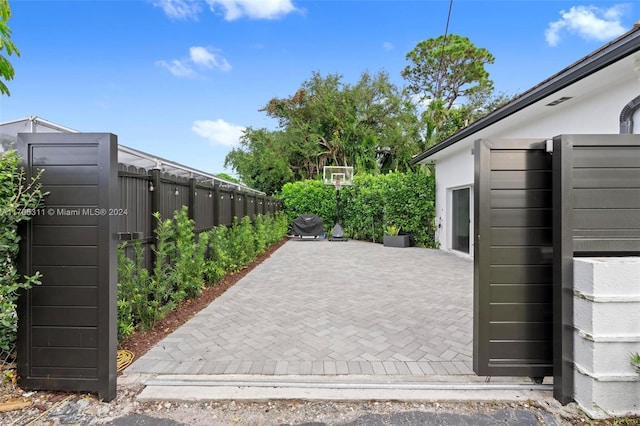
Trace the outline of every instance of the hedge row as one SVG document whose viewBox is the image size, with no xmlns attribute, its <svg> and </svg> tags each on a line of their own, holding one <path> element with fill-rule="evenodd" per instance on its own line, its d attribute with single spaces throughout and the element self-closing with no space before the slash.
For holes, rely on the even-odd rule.
<svg viewBox="0 0 640 426">
<path fill-rule="evenodd" d="M 402 232 L 411 233 L 417 245 L 423 247 L 438 247 L 435 238 L 435 178 L 427 168 L 418 171 L 406 173 L 392 173 L 381 175 L 357 174 L 354 178 L 353 185 L 344 187 L 340 190 L 339 199 L 340 222 L 347 236 L 355 239 L 382 242 L 385 227 L 395 226 Z M 323 220 L 328 234 L 335 223 L 338 205 L 336 190 L 331 186 L 324 185 L 318 180 L 309 180 L 286 184 L 283 188 L 282 197 L 289 222 L 301 214 L 318 214 Z"/>
</svg>

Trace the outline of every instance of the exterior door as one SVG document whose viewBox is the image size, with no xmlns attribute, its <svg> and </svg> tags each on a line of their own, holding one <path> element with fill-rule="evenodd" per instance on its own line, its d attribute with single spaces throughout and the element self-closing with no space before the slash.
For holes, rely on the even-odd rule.
<svg viewBox="0 0 640 426">
<path fill-rule="evenodd" d="M 18 150 L 22 157 L 28 180 L 40 169 L 44 169 L 41 179 L 43 190 L 50 193 L 45 199 L 45 205 L 23 228 L 19 262 L 21 274 L 42 273 L 41 284 L 21 294 L 19 299 L 18 370 L 21 386 L 28 389 L 95 392 L 107 402 L 115 397 L 116 381 L 117 321 L 116 316 L 117 261 L 117 217 L 110 212 L 118 206 L 117 167 L 117 139 L 115 135 L 100 133 L 39 133 L 35 134 L 18 134 Z"/>
<path fill-rule="evenodd" d="M 502 376 L 524 376 L 539 378 L 553 375 L 552 315 L 552 182 L 551 155 L 545 151 L 545 140 L 478 140 L 474 150 L 475 161 L 474 214 L 475 223 L 474 266 L 474 312 L 473 367 L 477 375 Z"/>
<path fill-rule="evenodd" d="M 452 191 L 452 249 L 466 253 L 469 253 L 470 229 L 470 188 L 463 188 Z"/>
</svg>

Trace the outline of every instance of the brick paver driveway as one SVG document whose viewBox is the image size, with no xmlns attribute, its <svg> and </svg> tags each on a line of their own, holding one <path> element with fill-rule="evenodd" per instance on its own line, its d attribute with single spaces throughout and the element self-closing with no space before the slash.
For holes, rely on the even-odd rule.
<svg viewBox="0 0 640 426">
<path fill-rule="evenodd" d="M 129 367 L 126 373 L 173 374 L 348 375 L 392 375 L 415 376 L 471 374 L 472 334 L 472 261 L 442 251 L 417 248 L 390 248 L 377 244 L 355 241 L 342 242 L 291 240 L 224 294 Z"/>
</svg>

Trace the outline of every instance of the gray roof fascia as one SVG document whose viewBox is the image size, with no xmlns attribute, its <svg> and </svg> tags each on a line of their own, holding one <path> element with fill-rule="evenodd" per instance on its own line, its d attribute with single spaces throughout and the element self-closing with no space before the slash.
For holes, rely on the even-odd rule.
<svg viewBox="0 0 640 426">
<path fill-rule="evenodd" d="M 490 126 L 574 83 L 640 50 L 640 27 L 634 27 L 634 29 L 607 44 L 530 89 L 509 103 L 467 126 L 450 137 L 419 154 L 410 160 L 411 165 L 421 162 L 438 152 L 472 135 L 477 132 Z"/>
</svg>

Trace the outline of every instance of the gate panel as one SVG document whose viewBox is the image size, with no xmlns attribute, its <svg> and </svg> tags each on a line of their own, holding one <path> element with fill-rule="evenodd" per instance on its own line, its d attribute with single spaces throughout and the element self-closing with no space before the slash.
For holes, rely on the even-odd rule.
<svg viewBox="0 0 640 426">
<path fill-rule="evenodd" d="M 475 146 L 475 224 L 476 230 L 474 250 L 474 348 L 473 359 L 474 371 L 479 375 L 545 377 L 553 374 L 552 329 L 552 229 L 551 156 L 545 151 L 546 141 L 534 140 L 478 140 Z"/>
<path fill-rule="evenodd" d="M 21 386 L 28 389 L 97 392 L 99 397 L 108 401 L 115 398 L 117 334 L 116 307 L 117 269 L 116 250 L 117 216 L 108 211 L 118 207 L 117 166 L 117 141 L 115 135 L 86 133 L 66 134 L 40 134 L 18 134 L 18 146 L 29 179 L 40 169 L 44 169 L 41 181 L 44 191 L 49 191 L 44 207 L 23 227 L 20 255 L 20 273 L 32 275 L 36 270 L 42 273 L 42 284 L 22 293 L 19 300 L 18 371 Z"/>
<path fill-rule="evenodd" d="M 577 332 L 573 313 L 574 291 L 573 265 L 575 256 L 640 256 L 640 135 L 562 135 L 554 138 L 553 152 L 554 210 L 553 216 L 554 236 L 554 397 L 563 403 L 569 403 L 574 398 L 574 341 Z"/>
</svg>

